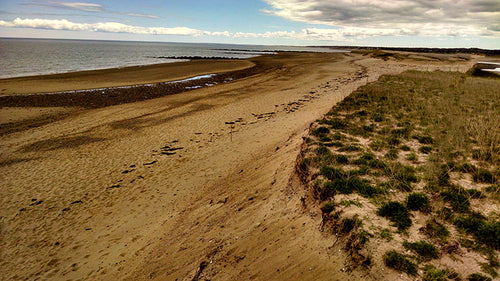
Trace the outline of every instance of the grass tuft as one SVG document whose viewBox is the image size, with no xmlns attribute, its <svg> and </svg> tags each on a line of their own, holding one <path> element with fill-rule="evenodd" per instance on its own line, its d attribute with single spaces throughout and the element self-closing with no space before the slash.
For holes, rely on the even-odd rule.
<svg viewBox="0 0 500 281">
<path fill-rule="evenodd" d="M 413 194 L 409 194 L 406 200 L 406 205 L 408 209 L 415 211 L 420 211 L 427 212 L 431 209 L 429 197 L 426 194 L 422 193 L 411 193 Z"/>
<path fill-rule="evenodd" d="M 470 275 L 467 278 L 468 281 L 492 281 L 492 279 L 481 274 L 478 273 L 474 273 Z"/>
<path fill-rule="evenodd" d="M 446 227 L 445 226 L 434 219 L 430 219 L 423 228 L 422 230 L 428 237 L 432 238 L 436 238 L 442 241 L 442 242 L 446 242 L 446 240 L 450 233 Z"/>
<path fill-rule="evenodd" d="M 410 260 L 405 256 L 393 250 L 386 252 L 383 257 L 385 265 L 399 271 L 405 272 L 408 274 L 413 276 L 417 274 L 417 265 Z"/>
<path fill-rule="evenodd" d="M 335 204 L 333 202 L 329 201 L 325 202 L 321 208 L 322 212 L 326 214 L 330 213 L 335 210 Z"/>
<path fill-rule="evenodd" d="M 398 150 L 398 149 L 393 148 L 389 150 L 385 155 L 386 158 L 390 160 L 394 160 L 398 158 L 399 151 Z"/>
<path fill-rule="evenodd" d="M 345 234 L 349 233 L 350 232 L 354 229 L 360 226 L 361 226 L 362 222 L 357 216 L 352 217 L 354 218 L 344 218 L 341 223 L 341 226 L 340 231 Z"/>
<path fill-rule="evenodd" d="M 422 280 L 423 281 L 444 281 L 453 280 L 458 281 L 462 280 L 459 275 L 455 272 L 448 269 L 438 269 L 435 267 L 431 265 L 427 265 L 424 269 L 424 274 Z"/>
<path fill-rule="evenodd" d="M 459 217 L 455 219 L 454 224 L 459 228 L 467 232 L 472 234 L 478 242 L 483 244 L 486 246 L 497 250 L 500 249 L 500 221 L 496 221 L 488 222 L 481 214 L 477 213 L 472 213 L 467 215 Z"/>
<path fill-rule="evenodd" d="M 484 169 L 480 169 L 475 173 L 473 175 L 473 179 L 475 182 L 484 183 L 490 183 L 492 184 L 496 182 L 496 180 L 492 173 L 489 171 Z"/>
<path fill-rule="evenodd" d="M 419 149 L 419 153 L 420 152 L 424 154 L 428 154 L 433 150 L 431 146 L 423 145 L 425 146 L 421 146 Z"/>
<path fill-rule="evenodd" d="M 421 259 L 425 260 L 429 260 L 439 258 L 439 252 L 437 248 L 433 245 L 422 240 L 417 242 L 411 243 L 407 242 L 403 242 L 403 246 L 407 249 L 411 250 L 419 255 Z"/>
<path fill-rule="evenodd" d="M 381 216 L 389 219 L 400 230 L 404 230 L 412 225 L 412 221 L 409 213 L 407 207 L 402 204 L 398 202 L 392 201 L 385 204 L 379 208 L 377 214 Z"/>
<path fill-rule="evenodd" d="M 312 132 L 313 135 L 318 137 L 322 137 L 321 136 L 329 133 L 331 131 L 326 127 L 319 127 L 315 129 Z"/>
<path fill-rule="evenodd" d="M 434 142 L 433 138 L 430 136 L 417 136 L 417 139 L 419 143 L 424 144 L 433 144 Z"/>
<path fill-rule="evenodd" d="M 451 206 L 454 211 L 462 213 L 467 212 L 470 210 L 470 202 L 469 197 L 467 192 L 461 188 L 453 187 L 451 187 L 441 193 L 441 197 L 446 201 L 450 203 Z"/>
</svg>

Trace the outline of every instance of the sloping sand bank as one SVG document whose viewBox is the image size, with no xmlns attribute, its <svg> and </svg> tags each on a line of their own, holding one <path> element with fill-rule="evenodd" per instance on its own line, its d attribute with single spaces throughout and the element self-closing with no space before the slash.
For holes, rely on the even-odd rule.
<svg viewBox="0 0 500 281">
<path fill-rule="evenodd" d="M 411 68 L 421 69 L 442 67 L 445 62 L 386 61 L 355 54 L 304 54 L 294 53 L 267 57 L 265 63 L 283 65 L 279 68 L 233 82 L 145 101 L 94 109 L 70 108 L 70 115 L 37 127 L 3 135 L 1 140 L 0 193 L 0 275 L 5 280 L 39 279 L 48 280 L 322 280 L 360 279 L 343 271 L 344 253 L 328 251 L 335 237 L 324 236 L 318 229 L 322 217 L 317 213 L 310 213 L 301 201 L 304 191 L 294 173 L 295 161 L 310 123 L 323 115 L 336 103 L 356 88 L 384 73 L 395 73 Z M 468 62 L 460 65 L 465 71 Z"/>
</svg>

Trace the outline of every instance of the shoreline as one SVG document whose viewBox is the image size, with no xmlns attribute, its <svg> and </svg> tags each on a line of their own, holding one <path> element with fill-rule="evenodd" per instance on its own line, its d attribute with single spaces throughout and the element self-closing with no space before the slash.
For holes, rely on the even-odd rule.
<svg viewBox="0 0 500 281">
<path fill-rule="evenodd" d="M 246 69 L 256 65 L 249 59 L 243 60 L 199 60 L 157 64 L 120 67 L 51 74 L 47 74 L 17 77 L 5 78 L 0 79 L 0 95 L 7 95 L 12 96 L 17 95 L 47 93 L 104 88 L 141 85 L 145 84 L 166 82 L 185 79 L 196 76 L 216 73 L 221 73 Z"/>
<path fill-rule="evenodd" d="M 47 76 L 65 74 L 80 72 L 96 71 L 114 69 L 120 69 L 132 67 L 142 67 L 147 66 L 167 64 L 175 63 L 190 62 L 186 59 L 177 59 L 174 61 L 168 62 L 168 61 L 152 63 L 140 64 L 122 65 L 101 67 L 91 68 L 80 69 L 66 70 L 51 72 L 42 72 L 38 73 L 36 72 L 17 74 L 12 74 L 12 76 L 6 76 L 4 77 L 0 76 L 0 80 L 6 80 L 20 78 L 36 77 L 43 76 Z"/>
<path fill-rule="evenodd" d="M 181 79 L 171 80 L 180 75 L 173 75 L 160 81 L 150 81 L 153 79 L 143 79 L 133 84 L 127 75 L 135 71 L 139 75 L 150 73 L 150 67 L 145 67 L 144 72 L 136 67 L 128 69 L 110 69 L 103 71 L 93 71 L 85 72 L 89 78 L 79 72 L 64 74 L 30 77 L 18 80 L 21 85 L 27 81 L 34 84 L 46 82 L 65 87 L 65 89 L 60 91 L 37 92 L 21 94 L 0 94 L 0 107 L 69 107 L 98 108 L 146 100 L 181 93 L 187 91 L 231 82 L 280 67 L 280 62 L 272 62 L 271 56 L 260 56 L 262 57 L 244 60 L 242 64 L 235 66 L 230 62 L 232 67 L 218 68 L 220 62 L 214 62 L 214 67 L 210 67 L 211 62 L 202 61 L 202 64 L 191 63 L 174 66 L 162 65 L 158 69 L 152 68 L 155 73 L 168 70 L 180 71 L 176 68 L 189 69 Z M 81 77 L 85 79 L 98 78 L 105 81 L 114 75 L 131 82 L 125 85 L 105 83 L 106 87 L 93 87 L 89 89 L 79 89 L 75 81 Z M 71 83 L 65 84 L 66 79 L 73 79 Z M 98 81 L 94 86 L 103 85 Z M 188 73 L 197 75 L 188 77 Z M 4 86 L 0 79 L 0 88 Z M 17 81 L 13 81 L 14 86 Z"/>
</svg>

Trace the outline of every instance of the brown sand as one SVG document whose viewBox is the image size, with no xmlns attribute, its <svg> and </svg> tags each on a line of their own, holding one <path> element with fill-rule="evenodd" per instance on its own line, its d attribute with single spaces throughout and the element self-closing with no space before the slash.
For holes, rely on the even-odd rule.
<svg viewBox="0 0 500 281">
<path fill-rule="evenodd" d="M 0 160 L 0 275 L 3 280 L 37 279 L 50 280 L 352 280 L 362 279 L 359 272 L 354 275 L 343 271 L 344 253 L 330 251 L 334 238 L 318 231 L 321 216 L 300 203 L 305 191 L 296 178 L 294 166 L 309 125 L 357 87 L 385 73 L 396 73 L 408 69 L 434 69 L 447 66 L 445 62 L 384 61 L 354 54 L 297 54 L 269 56 L 263 62 L 281 67 L 233 82 L 150 100 L 94 109 L 78 110 L 73 108 L 70 115 L 41 126 L 3 135 L 1 141 Z M 459 64 L 464 71 L 472 62 Z"/>
</svg>

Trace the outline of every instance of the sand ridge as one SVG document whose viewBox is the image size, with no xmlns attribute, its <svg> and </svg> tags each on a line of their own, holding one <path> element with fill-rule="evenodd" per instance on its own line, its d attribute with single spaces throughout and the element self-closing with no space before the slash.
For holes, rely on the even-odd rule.
<svg viewBox="0 0 500 281">
<path fill-rule="evenodd" d="M 284 63 L 281 68 L 249 77 L 235 82 L 145 101 L 82 111 L 63 119 L 35 128 L 2 136 L 1 197 L 1 275 L 10 280 L 30 278 L 77 280 L 176 280 L 217 279 L 221 280 L 344 279 L 348 273 L 343 272 L 343 254 L 328 252 L 332 240 L 310 225 L 319 225 L 320 215 L 303 207 L 301 200 L 304 191 L 294 176 L 295 160 L 310 123 L 323 115 L 336 103 L 359 86 L 385 73 L 395 73 L 410 68 L 426 69 L 427 64 L 392 61 L 386 62 L 353 54 L 288 54 L 269 58 L 269 63 Z M 431 67 L 441 66 L 440 61 Z"/>
</svg>

